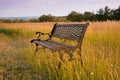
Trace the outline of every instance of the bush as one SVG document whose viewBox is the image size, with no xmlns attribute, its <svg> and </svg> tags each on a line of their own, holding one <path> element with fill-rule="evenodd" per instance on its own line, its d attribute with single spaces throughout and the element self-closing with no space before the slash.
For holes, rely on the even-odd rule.
<svg viewBox="0 0 120 80">
<path fill-rule="evenodd" d="M 58 21 L 58 18 L 49 14 L 50 15 L 41 15 L 43 16 L 39 17 L 39 21 L 42 22 L 54 22 Z"/>
</svg>

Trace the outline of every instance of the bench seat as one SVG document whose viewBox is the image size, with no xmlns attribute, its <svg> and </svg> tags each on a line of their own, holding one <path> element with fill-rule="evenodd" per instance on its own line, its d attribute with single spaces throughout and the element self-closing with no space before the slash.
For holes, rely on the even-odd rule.
<svg viewBox="0 0 120 80">
<path fill-rule="evenodd" d="M 58 42 L 51 40 L 41 40 L 35 39 L 30 42 L 37 44 L 35 45 L 39 45 L 45 48 L 47 48 L 53 51 L 62 50 L 66 51 L 69 50 L 73 50 L 75 47 L 71 45 L 60 43 L 62 42 Z"/>
</svg>

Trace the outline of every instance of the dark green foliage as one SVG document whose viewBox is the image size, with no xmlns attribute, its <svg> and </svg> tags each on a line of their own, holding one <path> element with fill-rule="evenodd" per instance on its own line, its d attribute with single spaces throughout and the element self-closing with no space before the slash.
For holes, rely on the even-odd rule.
<svg viewBox="0 0 120 80">
<path fill-rule="evenodd" d="M 48 15 L 43 15 L 39 17 L 39 22 L 66 22 L 67 21 L 66 16 L 59 17 L 53 16 L 50 14 Z"/>
<path fill-rule="evenodd" d="M 39 17 L 39 21 L 42 22 L 55 22 L 59 19 L 58 18 L 49 14 L 50 15 L 41 15 L 43 16 Z"/>
<path fill-rule="evenodd" d="M 94 14 L 90 12 L 84 12 L 84 20 L 87 21 L 93 21 L 94 19 Z"/>
<path fill-rule="evenodd" d="M 75 21 L 79 22 L 77 21 L 101 21 L 114 20 L 120 20 L 120 6 L 118 7 L 119 8 L 114 10 L 110 9 L 107 5 L 104 9 L 102 8 L 98 10 L 96 14 L 89 12 L 87 11 L 83 13 L 85 14 L 83 14 L 73 11 L 69 14 L 68 13 L 67 20 L 75 22 Z"/>
<path fill-rule="evenodd" d="M 99 21 L 103 21 L 104 19 L 104 11 L 101 7 L 101 10 L 100 8 L 96 15 L 97 20 Z"/>
<path fill-rule="evenodd" d="M 3 22 L 8 23 L 12 23 L 13 21 L 9 19 L 1 19 L 0 21 Z"/>
<path fill-rule="evenodd" d="M 72 11 L 69 15 L 68 13 L 67 20 L 73 21 L 71 22 L 82 21 L 83 19 L 83 15 L 75 11 Z"/>
<path fill-rule="evenodd" d="M 112 11 L 113 13 L 112 18 L 115 20 L 120 20 L 120 7 L 119 5 L 118 9 Z"/>
<path fill-rule="evenodd" d="M 110 16 L 114 15 L 112 14 L 111 13 L 111 9 L 107 6 L 103 9 L 104 8 L 99 9 L 99 10 L 96 15 L 96 16 L 99 22 L 100 21 L 105 21 L 110 20 Z"/>
</svg>

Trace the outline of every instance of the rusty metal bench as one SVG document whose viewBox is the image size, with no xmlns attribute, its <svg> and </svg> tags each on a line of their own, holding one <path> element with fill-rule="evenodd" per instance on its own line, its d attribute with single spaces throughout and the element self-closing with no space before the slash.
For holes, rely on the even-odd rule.
<svg viewBox="0 0 120 80">
<path fill-rule="evenodd" d="M 38 37 L 35 39 L 31 40 L 31 43 L 35 43 L 36 47 L 36 53 L 38 50 L 38 46 L 42 46 L 43 48 L 47 48 L 53 51 L 53 52 L 58 51 L 60 54 L 60 58 L 62 61 L 63 52 L 68 53 L 70 56 L 70 60 L 72 60 L 72 54 L 75 50 L 79 50 L 77 51 L 79 56 L 80 56 L 80 60 L 82 67 L 83 65 L 81 54 L 81 47 L 83 38 L 87 28 L 89 24 L 90 23 L 85 23 L 87 24 L 55 24 L 51 32 L 52 33 L 48 33 L 36 32 L 37 35 L 38 33 Z M 41 35 L 47 35 L 50 37 L 46 40 L 41 40 Z M 68 41 L 73 41 L 77 43 L 76 45 L 67 44 L 66 42 Z M 54 40 L 53 38 L 63 39 L 61 40 L 64 42 L 59 42 Z"/>
</svg>

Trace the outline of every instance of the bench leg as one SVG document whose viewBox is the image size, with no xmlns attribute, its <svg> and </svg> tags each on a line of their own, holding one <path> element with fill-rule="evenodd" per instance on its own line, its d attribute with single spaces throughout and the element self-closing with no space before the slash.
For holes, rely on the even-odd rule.
<svg viewBox="0 0 120 80">
<path fill-rule="evenodd" d="M 64 61 L 62 59 L 63 55 L 62 55 L 61 51 L 58 51 L 60 56 L 60 61 L 59 62 L 58 69 L 60 69 L 61 65 L 61 61 Z"/>
<path fill-rule="evenodd" d="M 35 54 L 36 52 L 37 54 L 38 48 L 38 44 L 36 44 Z"/>
<path fill-rule="evenodd" d="M 43 47 L 44 53 L 45 51 L 45 47 Z"/>
<path fill-rule="evenodd" d="M 80 58 L 80 63 L 83 68 L 83 63 L 82 59 L 81 48 L 80 48 L 78 52 L 78 54 Z"/>
<path fill-rule="evenodd" d="M 82 68 L 83 66 L 82 55 L 80 51 L 79 55 L 80 57 L 80 61 Z"/>
</svg>

